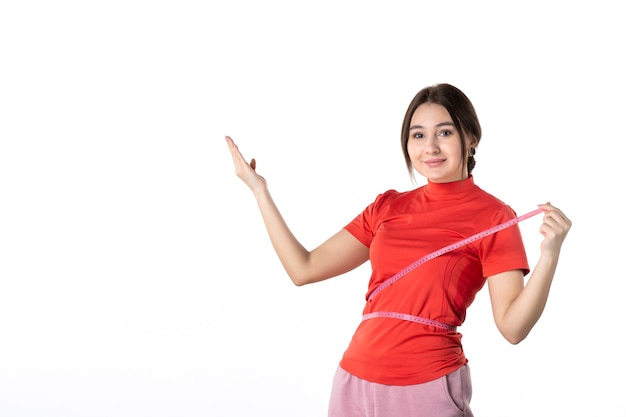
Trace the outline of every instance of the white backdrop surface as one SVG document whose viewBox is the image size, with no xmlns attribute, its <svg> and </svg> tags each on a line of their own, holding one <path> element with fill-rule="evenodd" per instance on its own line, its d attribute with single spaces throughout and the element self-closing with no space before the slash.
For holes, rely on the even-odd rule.
<svg viewBox="0 0 626 417">
<path fill-rule="evenodd" d="M 624 107 L 623 39 L 626 35 L 617 2 L 531 2 L 317 1 L 128 1 L 7 1 L 0 4 L 0 417 L 278 416 L 324 417 L 333 373 L 360 317 L 369 272 L 368 265 L 330 281 L 299 288 L 292 285 L 274 255 L 250 191 L 235 176 L 223 135 L 232 135 L 247 158 L 255 157 L 286 220 L 303 244 L 312 249 L 356 216 L 380 191 L 412 189 L 399 146 L 399 131 L 405 108 L 419 88 L 442 81 L 459 86 L 473 100 L 485 132 L 477 153 L 476 182 L 522 214 L 549 200 L 573 220 L 546 310 L 529 338 L 516 347 L 507 344 L 494 328 L 486 290 L 474 301 L 462 330 L 475 386 L 472 404 L 476 416 L 626 416 L 623 410 L 623 279 Z M 521 224 L 531 265 L 539 255 L 538 217 Z"/>
</svg>

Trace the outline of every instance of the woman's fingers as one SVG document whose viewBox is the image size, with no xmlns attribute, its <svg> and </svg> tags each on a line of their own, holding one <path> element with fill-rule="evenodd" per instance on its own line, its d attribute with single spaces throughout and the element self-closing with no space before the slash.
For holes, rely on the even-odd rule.
<svg viewBox="0 0 626 417">
<path fill-rule="evenodd" d="M 234 142 L 229 136 L 226 136 L 226 141 L 229 147 L 229 149 L 233 158 L 233 161 L 236 165 L 241 163 L 242 161 L 245 162 L 241 153 L 238 147 Z"/>
<path fill-rule="evenodd" d="M 254 170 L 257 162 L 253 159 L 250 165 L 246 162 L 238 147 L 230 137 L 226 135 L 226 141 L 229 147 L 235 168 L 236 174 L 241 177 L 245 168 L 250 167 Z"/>
<path fill-rule="evenodd" d="M 544 222 L 548 223 L 554 226 L 559 226 L 566 231 L 571 227 L 571 221 L 561 210 L 553 206 L 550 202 L 539 206 L 544 210 Z"/>
<path fill-rule="evenodd" d="M 247 162 L 238 147 L 230 136 L 225 136 L 225 138 L 232 156 L 235 169 L 235 174 L 247 184 L 251 189 L 256 190 L 260 186 L 265 186 L 265 180 L 261 176 L 257 174 L 256 169 L 257 163 L 255 159 L 251 159 L 250 163 Z"/>
<path fill-rule="evenodd" d="M 571 226 L 571 220 L 559 209 L 548 202 L 539 206 L 544 212 L 543 222 L 540 227 L 540 232 L 546 239 L 542 244 L 542 248 L 548 249 L 553 248 L 558 249 L 563 242 Z"/>
</svg>

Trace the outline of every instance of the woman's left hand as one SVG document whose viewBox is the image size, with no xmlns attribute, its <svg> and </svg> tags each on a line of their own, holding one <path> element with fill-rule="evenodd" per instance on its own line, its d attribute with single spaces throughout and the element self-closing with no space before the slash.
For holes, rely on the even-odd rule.
<svg viewBox="0 0 626 417">
<path fill-rule="evenodd" d="M 540 228 L 540 232 L 545 238 L 541 245 L 541 252 L 551 251 L 558 254 L 565 238 L 571 227 L 572 223 L 562 211 L 548 202 L 548 203 L 538 205 L 544 212 L 543 222 Z"/>
</svg>

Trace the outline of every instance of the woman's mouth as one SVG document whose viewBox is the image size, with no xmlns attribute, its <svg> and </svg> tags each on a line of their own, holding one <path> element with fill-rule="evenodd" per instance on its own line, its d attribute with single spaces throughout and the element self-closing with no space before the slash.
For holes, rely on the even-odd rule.
<svg viewBox="0 0 626 417">
<path fill-rule="evenodd" d="M 441 165 L 445 162 L 445 159 L 432 159 L 424 161 L 424 164 L 431 168 L 437 167 Z"/>
</svg>

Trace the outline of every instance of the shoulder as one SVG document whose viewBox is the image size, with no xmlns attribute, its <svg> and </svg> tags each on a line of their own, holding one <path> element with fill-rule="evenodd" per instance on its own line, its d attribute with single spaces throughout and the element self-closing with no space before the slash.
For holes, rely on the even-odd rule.
<svg viewBox="0 0 626 417">
<path fill-rule="evenodd" d="M 387 200 L 394 200 L 400 198 L 405 195 L 409 193 L 408 192 L 404 192 L 398 191 L 394 189 L 391 189 L 377 195 L 376 200 L 376 201 Z"/>
<path fill-rule="evenodd" d="M 383 217 L 391 213 L 396 212 L 406 205 L 406 201 L 411 200 L 406 197 L 412 192 L 403 192 L 392 189 L 379 193 L 371 203 L 366 207 L 362 213 L 364 215 L 371 219 Z"/>
<path fill-rule="evenodd" d="M 503 201 L 494 195 L 486 191 L 477 185 L 475 188 L 475 195 L 479 197 L 480 199 L 486 203 L 496 206 L 502 206 L 506 205 Z"/>
<path fill-rule="evenodd" d="M 477 186 L 476 191 L 472 201 L 480 211 L 487 215 L 491 223 L 496 222 L 509 220 L 516 217 L 516 213 L 511 206 L 506 203 L 499 198 Z"/>
<path fill-rule="evenodd" d="M 391 189 L 377 195 L 377 196 L 371 206 L 377 207 L 394 206 L 398 204 L 402 204 L 403 202 L 411 200 L 415 194 L 420 192 L 419 187 L 418 189 L 409 191 L 398 191 L 394 189 Z"/>
</svg>

